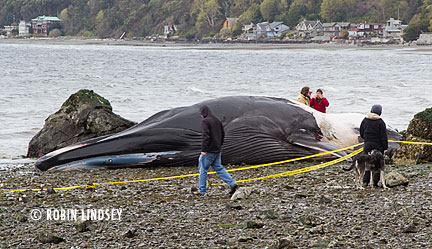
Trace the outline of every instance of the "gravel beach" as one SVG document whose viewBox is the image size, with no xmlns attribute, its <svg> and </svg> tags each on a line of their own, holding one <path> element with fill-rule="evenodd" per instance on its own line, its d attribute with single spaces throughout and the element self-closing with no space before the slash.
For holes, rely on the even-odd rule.
<svg viewBox="0 0 432 249">
<path fill-rule="evenodd" d="M 249 198 L 232 201 L 227 194 L 228 187 L 215 184 L 222 183 L 216 175 L 211 175 L 208 195 L 201 197 L 190 195 L 189 188 L 197 183 L 197 177 L 168 180 L 106 185 L 100 185 L 95 189 L 84 189 L 31 192 L 1 192 L 0 211 L 0 248 L 314 248 L 430 248 L 432 244 L 432 198 L 430 190 L 432 183 L 431 171 L 432 164 L 411 165 L 407 166 L 389 165 L 386 171 L 397 171 L 405 175 L 409 180 L 408 186 L 399 186 L 386 190 L 378 188 L 355 189 L 353 172 L 343 171 L 341 167 L 348 165 L 343 163 L 307 173 L 286 177 L 242 183 L 240 188 L 252 190 Z M 2 188 L 23 188 L 60 187 L 105 182 L 118 181 L 197 173 L 194 167 L 127 169 L 63 172 L 37 172 L 29 165 L 23 168 L 3 171 L 0 176 Z M 63 210 L 121 209 L 121 216 L 83 222 L 79 219 L 48 220 L 47 211 L 65 209 Z M 233 177 L 238 180 L 258 177 L 310 166 L 312 162 L 305 162 L 232 172 Z M 41 220 L 34 220 L 33 209 L 41 210 Z M 234 169 L 239 166 L 227 166 Z"/>
</svg>

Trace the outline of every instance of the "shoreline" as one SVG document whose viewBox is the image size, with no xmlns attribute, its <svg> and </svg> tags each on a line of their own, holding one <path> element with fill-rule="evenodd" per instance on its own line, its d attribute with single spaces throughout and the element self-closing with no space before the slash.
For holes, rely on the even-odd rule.
<svg viewBox="0 0 432 249">
<path fill-rule="evenodd" d="M 68 37 L 66 38 L 62 37 L 60 38 L 48 38 L 0 39 L 0 44 L 46 44 L 55 45 L 59 44 L 78 45 L 96 45 L 119 46 L 169 47 L 184 47 L 202 49 L 276 49 L 358 49 L 363 49 L 367 50 L 374 49 L 395 49 L 408 48 L 420 50 L 432 51 L 432 46 L 424 45 L 390 44 L 385 44 L 381 43 L 377 44 L 368 44 L 360 45 L 349 43 L 325 42 L 297 41 L 258 41 L 260 42 L 249 41 L 211 42 L 213 41 L 201 42 L 175 41 L 151 41 L 147 40 L 117 39 L 100 39 L 94 38 Z"/>
</svg>

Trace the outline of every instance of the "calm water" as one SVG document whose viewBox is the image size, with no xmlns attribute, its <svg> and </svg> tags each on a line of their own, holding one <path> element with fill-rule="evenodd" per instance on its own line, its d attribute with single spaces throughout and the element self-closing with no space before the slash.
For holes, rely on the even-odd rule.
<svg viewBox="0 0 432 249">
<path fill-rule="evenodd" d="M 374 103 L 383 104 L 383 117 L 388 124 L 400 130 L 406 129 L 414 114 L 432 106 L 432 48 L 408 48 L 368 49 L 352 47 L 338 48 L 297 48 L 263 49 L 245 46 L 240 49 L 234 49 L 230 46 L 212 45 L 190 46 L 123 46 L 100 44 L 75 44 L 71 42 L 33 42 L 1 41 L 0 46 L 0 159 L 0 165 L 15 163 L 12 159 L 26 154 L 28 142 L 43 126 L 45 119 L 57 110 L 70 95 L 83 88 L 91 89 L 108 99 L 116 113 L 128 119 L 138 122 L 161 110 L 188 105 L 211 98 L 233 95 L 261 95 L 282 97 L 295 100 L 301 88 L 306 84 L 314 90 L 321 88 L 330 102 L 329 112 L 335 113 L 346 112 L 367 113 Z"/>
</svg>

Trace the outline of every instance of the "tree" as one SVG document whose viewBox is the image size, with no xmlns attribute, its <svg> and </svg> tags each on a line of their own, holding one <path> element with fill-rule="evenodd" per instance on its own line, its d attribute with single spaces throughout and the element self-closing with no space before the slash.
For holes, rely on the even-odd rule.
<svg viewBox="0 0 432 249">
<path fill-rule="evenodd" d="M 93 30 L 92 20 L 90 15 L 90 11 L 87 4 L 87 0 L 73 0 L 72 4 L 68 8 L 61 11 L 60 16 L 62 20 L 65 33 L 69 35 L 77 35 L 80 31 L 85 30 Z"/>
<path fill-rule="evenodd" d="M 407 22 L 409 21 L 410 11 L 409 5 L 407 1 L 403 0 L 382 0 L 379 4 L 381 11 L 382 15 L 381 20 L 384 21 L 388 20 L 390 18 L 394 18 L 404 20 L 402 21 Z"/>
<path fill-rule="evenodd" d="M 350 17 L 353 10 L 354 10 L 355 2 L 354 0 L 323 0 L 322 4 L 321 5 L 321 14 L 322 18 L 326 21 L 332 22 L 339 21 L 345 21 Z"/>
<path fill-rule="evenodd" d="M 280 1 L 278 0 L 265 0 L 261 3 L 260 7 L 260 11 L 264 20 L 268 21 L 269 22 L 273 22 L 276 15 L 277 16 L 280 12 Z"/>
<path fill-rule="evenodd" d="M 219 29 L 221 28 L 221 24 L 224 18 L 222 13 L 222 9 L 217 0 L 210 0 L 202 6 L 196 22 L 196 27 L 198 31 L 198 36 L 201 37 L 207 34 L 213 34 L 218 33 Z"/>
<path fill-rule="evenodd" d="M 239 18 L 233 27 L 232 32 L 234 36 L 237 36 L 241 34 L 242 28 L 244 25 L 252 23 L 257 23 L 262 21 L 262 18 L 259 6 L 258 4 L 252 4 Z"/>
<path fill-rule="evenodd" d="M 285 20 L 287 25 L 291 27 L 296 26 L 300 20 L 306 17 L 307 12 L 307 8 L 301 1 L 295 0 L 291 5 L 288 12 L 288 18 L 289 19 Z"/>
<path fill-rule="evenodd" d="M 404 30 L 403 39 L 408 42 L 411 41 L 416 40 L 418 39 L 420 34 L 425 31 L 428 30 L 429 22 L 429 20 L 423 19 L 418 22 L 411 24 Z"/>
<path fill-rule="evenodd" d="M 50 31 L 49 34 L 50 37 L 57 37 L 62 35 L 62 33 L 60 29 L 54 29 Z"/>
</svg>

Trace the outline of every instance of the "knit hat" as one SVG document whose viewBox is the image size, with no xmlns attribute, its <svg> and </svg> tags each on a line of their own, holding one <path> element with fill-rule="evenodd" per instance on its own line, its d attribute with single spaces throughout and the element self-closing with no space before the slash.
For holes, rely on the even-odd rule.
<svg viewBox="0 0 432 249">
<path fill-rule="evenodd" d="M 378 104 L 377 105 L 373 105 L 371 109 L 371 113 L 374 113 L 378 115 L 381 115 L 382 111 L 382 106 Z"/>
</svg>

